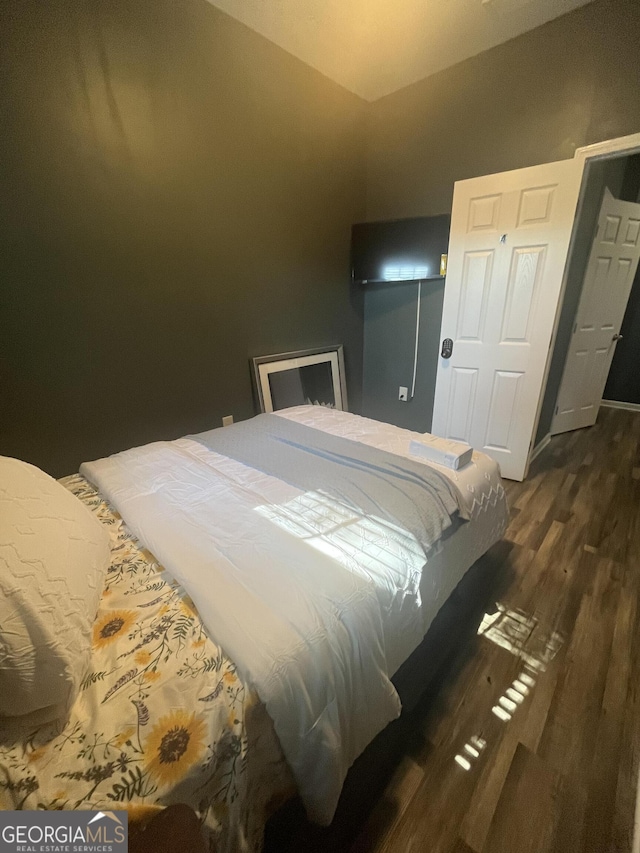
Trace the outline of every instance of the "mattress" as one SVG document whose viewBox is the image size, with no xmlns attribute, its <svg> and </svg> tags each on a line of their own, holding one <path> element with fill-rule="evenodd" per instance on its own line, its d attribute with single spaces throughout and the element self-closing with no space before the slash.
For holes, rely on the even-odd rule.
<svg viewBox="0 0 640 853">
<path fill-rule="evenodd" d="M 422 636 L 426 633 L 440 609 L 470 567 L 494 544 L 502 538 L 508 519 L 508 511 L 505 493 L 497 464 L 487 455 L 474 450 L 471 463 L 458 470 L 423 461 L 438 470 L 454 483 L 460 492 L 468 508 L 469 521 L 457 527 L 451 534 L 438 541 L 427 555 L 420 582 L 422 605 Z M 420 438 L 422 434 L 392 425 L 323 406 L 300 406 L 277 412 L 279 416 L 290 418 L 304 424 L 408 458 L 414 458 L 410 452 L 411 441 Z M 401 650 L 391 645 L 388 650 L 390 669 L 393 675 L 404 661 Z"/>
<path fill-rule="evenodd" d="M 470 566 L 496 542 L 500 540 L 506 527 L 508 513 L 504 489 L 497 464 L 487 455 L 474 451 L 471 463 L 457 471 L 422 460 L 422 464 L 436 468 L 458 488 L 468 509 L 469 520 L 436 543 L 427 556 L 408 539 L 402 542 L 385 542 L 388 550 L 384 557 L 386 563 L 395 558 L 404 562 L 412 561 L 420 575 L 421 607 L 419 624 L 412 628 L 413 615 L 408 609 L 404 616 L 404 637 L 392 632 L 385 639 L 389 672 L 392 676 L 406 659 L 406 634 L 412 630 L 415 637 L 414 648 L 427 631 L 439 610 Z M 255 505 L 263 507 L 270 518 L 296 534 L 308 532 L 300 529 L 300 515 L 304 512 L 305 527 L 313 523 L 313 512 L 318 514 L 317 531 L 321 535 L 324 515 L 322 506 L 311 503 L 300 489 L 227 457 L 211 452 L 188 439 L 179 439 L 176 444 L 201 458 L 225 480 L 241 488 L 255 497 Z M 410 443 L 419 433 L 328 407 L 303 405 L 276 412 L 278 416 L 404 457 L 415 459 L 410 452 Z M 348 562 L 352 555 L 348 550 L 348 543 L 342 541 L 336 558 Z M 353 551 L 362 549 L 363 542 L 360 537 L 353 545 Z M 288 507 L 290 512 L 278 511 L 277 507 Z"/>
</svg>

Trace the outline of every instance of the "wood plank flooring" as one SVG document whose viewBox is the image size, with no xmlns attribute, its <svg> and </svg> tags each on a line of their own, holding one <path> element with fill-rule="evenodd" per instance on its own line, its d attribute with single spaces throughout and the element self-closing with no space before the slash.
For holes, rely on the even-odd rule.
<svg viewBox="0 0 640 853">
<path fill-rule="evenodd" d="M 365 853 L 601 853 L 630 853 L 640 752 L 640 414 L 602 408 L 596 427 L 555 437 L 536 461 L 525 483 L 507 483 L 512 516 L 505 540 L 485 557 L 503 569 L 481 629 L 463 644 L 415 709 L 403 715 L 369 751 L 370 784 L 348 782 L 333 826 L 322 831 L 295 817 L 295 805 L 288 819 L 276 823 L 267 835 L 266 850 Z"/>
</svg>

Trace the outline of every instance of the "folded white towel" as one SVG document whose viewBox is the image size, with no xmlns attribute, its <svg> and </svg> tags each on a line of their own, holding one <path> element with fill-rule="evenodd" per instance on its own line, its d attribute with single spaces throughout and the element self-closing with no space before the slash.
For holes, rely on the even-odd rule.
<svg viewBox="0 0 640 853">
<path fill-rule="evenodd" d="M 455 470 L 460 469 L 472 460 L 473 448 L 468 444 L 427 434 L 420 438 L 410 441 L 410 453 Z"/>
</svg>

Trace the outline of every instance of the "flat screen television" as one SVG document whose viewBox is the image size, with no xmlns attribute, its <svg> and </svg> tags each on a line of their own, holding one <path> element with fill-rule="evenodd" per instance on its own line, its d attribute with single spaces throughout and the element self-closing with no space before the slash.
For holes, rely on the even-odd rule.
<svg viewBox="0 0 640 853">
<path fill-rule="evenodd" d="M 362 283 L 392 281 L 421 280 L 440 277 L 440 256 L 447 253 L 450 227 L 450 215 L 444 214 L 439 216 L 414 218 L 380 222 L 359 223 L 352 226 L 351 260 L 353 281 Z"/>
</svg>

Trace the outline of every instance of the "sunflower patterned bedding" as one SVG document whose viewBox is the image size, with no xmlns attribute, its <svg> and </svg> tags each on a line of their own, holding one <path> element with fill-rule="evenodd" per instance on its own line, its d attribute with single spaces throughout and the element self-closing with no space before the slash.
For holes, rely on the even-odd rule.
<svg viewBox="0 0 640 853">
<path fill-rule="evenodd" d="M 264 823 L 269 810 L 292 792 L 291 778 L 268 716 L 255 696 L 240 679 L 233 664 L 205 632 L 198 614 L 187 594 L 139 544 L 120 518 L 85 479 L 76 475 L 60 481 L 109 529 L 112 556 L 93 629 L 91 661 L 66 725 L 52 723 L 25 732 L 18 742 L 0 731 L 0 809 L 128 808 L 133 814 L 142 809 L 158 809 L 179 801 L 190 804 L 202 819 L 205 833 L 220 851 L 257 850 L 261 847 Z"/>
</svg>

